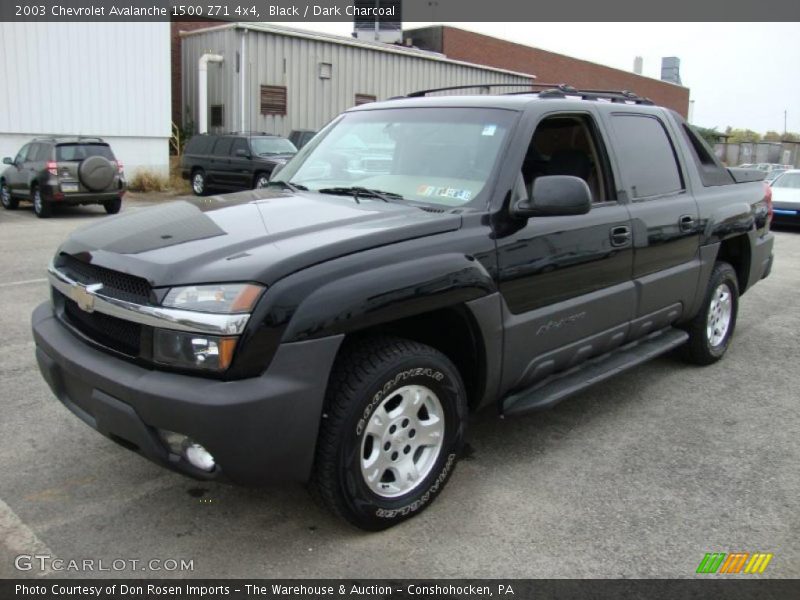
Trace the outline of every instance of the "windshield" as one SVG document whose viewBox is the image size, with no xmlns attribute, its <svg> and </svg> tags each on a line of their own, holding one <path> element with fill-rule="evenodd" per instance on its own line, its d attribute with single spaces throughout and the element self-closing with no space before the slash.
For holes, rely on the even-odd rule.
<svg viewBox="0 0 800 600">
<path fill-rule="evenodd" d="M 260 155 L 295 154 L 297 149 L 292 142 L 287 139 L 278 137 L 254 137 L 250 139 L 251 149 L 254 155 Z"/>
<path fill-rule="evenodd" d="M 346 114 L 310 142 L 275 178 L 314 190 L 354 187 L 366 188 L 401 196 L 405 199 L 449 206 L 460 206 L 475 199 L 482 193 L 494 169 L 516 116 L 515 112 L 498 109 L 470 108 L 408 108 L 360 111 Z"/>
<path fill-rule="evenodd" d="M 774 188 L 785 188 L 800 189 L 800 173 L 784 173 L 778 177 L 775 181 L 772 186 Z"/>
</svg>

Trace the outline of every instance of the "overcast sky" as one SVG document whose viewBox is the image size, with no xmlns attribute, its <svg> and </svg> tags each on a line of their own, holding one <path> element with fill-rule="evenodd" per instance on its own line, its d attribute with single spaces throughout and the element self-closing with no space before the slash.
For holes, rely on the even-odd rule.
<svg viewBox="0 0 800 600">
<path fill-rule="evenodd" d="M 691 98 L 694 102 L 692 120 L 694 124 L 723 130 L 726 126 L 752 129 L 762 133 L 768 130 L 784 131 L 784 110 L 788 111 L 787 126 L 789 131 L 800 132 L 800 24 L 796 23 L 444 23 L 455 26 L 626 70 L 632 70 L 634 57 L 638 55 L 644 58 L 643 75 L 660 78 L 661 56 L 676 56 L 681 58 L 681 82 L 691 90 Z M 348 36 L 352 31 L 352 23 L 283 23 L 292 26 Z M 405 28 L 428 25 L 428 23 L 404 23 Z"/>
</svg>

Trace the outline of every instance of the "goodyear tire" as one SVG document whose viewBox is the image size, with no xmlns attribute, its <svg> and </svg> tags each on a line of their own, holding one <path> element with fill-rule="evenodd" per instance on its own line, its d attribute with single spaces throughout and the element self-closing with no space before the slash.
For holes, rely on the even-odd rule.
<svg viewBox="0 0 800 600">
<path fill-rule="evenodd" d="M 683 348 L 683 357 L 688 362 L 699 365 L 708 365 L 720 360 L 728 349 L 735 328 L 738 310 L 739 298 L 738 282 L 735 270 L 727 262 L 717 262 L 712 270 L 703 304 L 699 312 L 685 327 L 690 336 Z"/>
<path fill-rule="evenodd" d="M 335 514 L 364 530 L 376 531 L 388 528 L 417 514 L 429 506 L 441 491 L 452 473 L 464 438 L 467 420 L 466 396 L 460 374 L 448 358 L 430 346 L 398 338 L 382 337 L 363 340 L 343 348 L 334 366 L 326 400 L 327 409 L 321 427 L 311 485 L 313 495 Z"/>
</svg>

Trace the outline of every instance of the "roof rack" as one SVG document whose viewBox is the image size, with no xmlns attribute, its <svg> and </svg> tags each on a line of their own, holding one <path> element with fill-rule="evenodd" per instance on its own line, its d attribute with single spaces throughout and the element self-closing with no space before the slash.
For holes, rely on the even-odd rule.
<svg viewBox="0 0 800 600">
<path fill-rule="evenodd" d="M 528 83 L 489 83 L 453 86 L 414 91 L 404 96 L 400 96 L 395 98 L 413 98 L 424 97 L 429 94 L 439 92 L 459 90 L 481 88 L 504 87 L 531 87 L 551 86 L 554 84 L 540 84 L 532 82 Z"/>
<path fill-rule="evenodd" d="M 522 87 L 531 88 L 521 91 L 507 92 L 503 95 L 518 95 L 535 94 L 542 98 L 565 98 L 569 96 L 577 96 L 585 100 L 608 100 L 619 103 L 633 103 L 647 105 L 654 105 L 653 101 L 645 97 L 641 97 L 633 92 L 626 90 L 611 90 L 579 89 L 564 83 L 541 83 L 532 82 L 515 84 L 509 83 L 481 84 L 453 86 L 423 90 L 413 92 L 398 98 L 411 98 L 424 97 L 430 93 L 478 88 L 505 87 Z"/>
<path fill-rule="evenodd" d="M 278 136 L 275 134 L 269 133 L 262 131 L 230 131 L 220 135 L 253 135 L 274 136 Z"/>
<path fill-rule="evenodd" d="M 577 89 L 566 84 L 559 84 L 548 89 L 538 92 L 516 92 L 512 94 L 535 93 L 541 98 L 564 98 L 568 96 L 578 96 L 582 99 L 587 100 L 609 100 L 612 102 L 624 103 L 631 102 L 638 104 L 649 105 L 654 105 L 653 101 L 645 97 L 641 97 L 635 93 L 628 90 L 606 90 L 584 89 Z"/>
<path fill-rule="evenodd" d="M 102 138 L 97 136 L 67 135 L 52 135 L 48 136 L 40 136 L 33 139 L 33 141 L 38 142 L 48 141 L 51 142 L 57 142 L 65 140 L 90 141 L 105 142 Z"/>
</svg>

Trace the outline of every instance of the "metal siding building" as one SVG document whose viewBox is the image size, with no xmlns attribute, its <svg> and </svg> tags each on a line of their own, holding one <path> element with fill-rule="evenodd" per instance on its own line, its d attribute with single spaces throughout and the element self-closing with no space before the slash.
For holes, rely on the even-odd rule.
<svg viewBox="0 0 800 600">
<path fill-rule="evenodd" d="M 203 54 L 219 54 L 224 62 L 208 64 L 208 107 L 223 106 L 222 125 L 214 127 L 209 115 L 209 132 L 248 130 L 287 135 L 294 129 L 319 129 L 341 112 L 355 105 L 355 94 L 365 94 L 383 100 L 415 90 L 456 85 L 497 83 L 529 84 L 535 76 L 450 60 L 439 54 L 414 49 L 255 23 L 239 23 L 182 33 L 182 80 L 184 125 L 198 122 L 198 62 Z M 261 115 L 261 85 L 286 87 L 286 116 Z M 330 77 L 321 77 L 322 64 L 330 66 Z"/>
<path fill-rule="evenodd" d="M 168 170 L 169 139 L 171 134 L 170 104 L 169 23 L 94 23 L 16 22 L 0 24 L 0 156 L 14 156 L 22 146 L 34 137 L 48 135 L 87 135 L 103 137 L 110 143 L 115 154 L 124 164 L 128 178 L 139 168 L 153 169 L 166 174 Z"/>
</svg>

